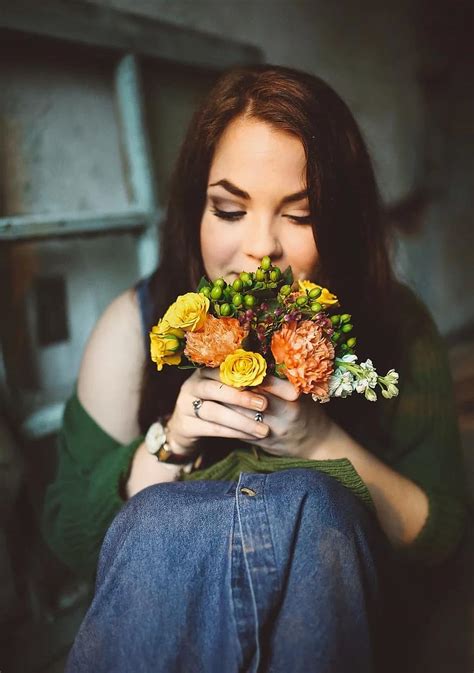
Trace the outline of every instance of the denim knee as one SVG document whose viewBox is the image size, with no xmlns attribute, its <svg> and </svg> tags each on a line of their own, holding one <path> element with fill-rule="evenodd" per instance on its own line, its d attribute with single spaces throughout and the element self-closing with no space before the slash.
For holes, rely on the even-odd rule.
<svg viewBox="0 0 474 673">
<path fill-rule="evenodd" d="M 282 508 L 294 509 L 295 503 L 304 503 L 304 507 L 313 510 L 315 518 L 323 520 L 325 524 L 343 531 L 352 531 L 355 526 L 359 527 L 374 528 L 375 515 L 359 497 L 335 478 L 321 471 L 308 468 L 292 468 L 270 474 L 272 492 L 277 493 Z"/>
</svg>

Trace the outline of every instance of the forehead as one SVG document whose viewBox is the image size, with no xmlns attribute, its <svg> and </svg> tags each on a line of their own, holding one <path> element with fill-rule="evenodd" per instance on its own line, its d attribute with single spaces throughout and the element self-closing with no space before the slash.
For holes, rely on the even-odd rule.
<svg viewBox="0 0 474 673">
<path fill-rule="evenodd" d="M 224 178 L 238 180 L 236 178 L 254 180 L 259 178 L 268 180 L 285 182 L 297 188 L 304 187 L 306 168 L 306 159 L 304 149 L 300 139 L 295 135 L 277 128 L 262 120 L 238 118 L 228 125 L 219 140 L 211 164 L 210 175 L 217 180 Z"/>
</svg>

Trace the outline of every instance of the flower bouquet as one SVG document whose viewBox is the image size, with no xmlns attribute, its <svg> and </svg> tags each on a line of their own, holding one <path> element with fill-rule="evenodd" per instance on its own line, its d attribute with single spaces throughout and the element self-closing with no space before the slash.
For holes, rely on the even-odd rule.
<svg viewBox="0 0 474 673">
<path fill-rule="evenodd" d="M 231 284 L 220 278 L 212 282 L 203 276 L 195 292 L 180 295 L 150 332 L 150 352 L 159 372 L 165 365 L 174 365 L 184 369 L 202 367 L 220 368 L 220 380 L 227 385 L 239 388 L 260 385 L 267 374 L 288 379 L 299 392 L 312 395 L 313 400 L 326 403 L 332 397 L 344 398 L 356 392 L 363 393 L 370 402 L 377 399 L 376 386 L 380 387 L 382 396 L 388 399 L 398 395 L 398 374 L 393 368 L 383 377 L 377 373 L 371 360 L 359 363 L 355 351 L 356 343 L 350 314 L 341 312 L 338 298 L 327 289 L 307 280 L 294 281 L 291 266 L 282 272 L 277 266 L 273 266 L 269 257 L 264 257 L 255 273 L 242 272 Z"/>
</svg>

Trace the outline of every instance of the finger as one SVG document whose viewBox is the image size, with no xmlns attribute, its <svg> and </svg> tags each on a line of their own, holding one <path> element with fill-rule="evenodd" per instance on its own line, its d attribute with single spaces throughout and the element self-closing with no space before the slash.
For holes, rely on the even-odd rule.
<svg viewBox="0 0 474 673">
<path fill-rule="evenodd" d="M 212 378 L 203 377 L 196 381 L 190 389 L 192 395 L 198 398 L 219 402 L 226 404 L 231 404 L 255 411 L 264 411 L 268 405 L 268 399 L 263 395 L 259 395 L 249 390 L 240 390 L 222 383 Z M 190 412 L 193 408 L 190 404 Z"/>
<path fill-rule="evenodd" d="M 293 385 L 290 381 L 286 380 L 271 375 L 266 378 L 262 384 L 254 388 L 254 393 L 265 392 L 270 393 L 275 396 L 287 401 L 295 401 L 299 398 L 301 394 Z"/>
<path fill-rule="evenodd" d="M 205 399 L 199 409 L 198 418 L 200 422 L 199 433 L 200 436 L 219 436 L 234 437 L 236 431 L 247 438 L 261 438 L 267 436 L 270 428 L 267 424 L 256 421 L 252 418 L 236 410 L 215 402 Z M 232 434 L 223 434 L 222 427 L 227 430 Z M 193 435 L 198 434 L 193 430 Z"/>
</svg>

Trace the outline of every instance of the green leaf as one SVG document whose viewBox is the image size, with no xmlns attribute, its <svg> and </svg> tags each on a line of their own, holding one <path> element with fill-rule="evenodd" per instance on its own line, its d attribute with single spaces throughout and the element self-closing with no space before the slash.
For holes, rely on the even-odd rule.
<svg viewBox="0 0 474 673">
<path fill-rule="evenodd" d="M 199 291 L 203 288 L 201 287 L 209 286 L 211 285 L 210 281 L 204 276 L 202 276 L 197 287 L 196 292 L 199 293 Z"/>
<path fill-rule="evenodd" d="M 287 285 L 285 284 L 292 285 L 294 281 L 294 280 L 291 266 L 288 266 L 282 274 L 281 278 L 278 282 L 279 285 Z"/>
</svg>

